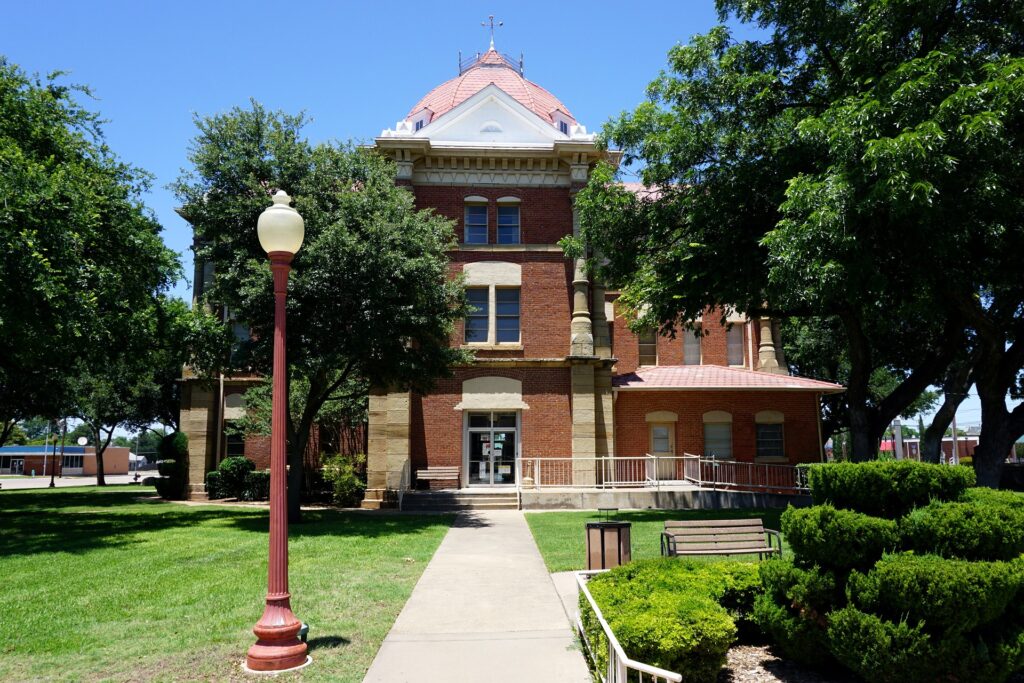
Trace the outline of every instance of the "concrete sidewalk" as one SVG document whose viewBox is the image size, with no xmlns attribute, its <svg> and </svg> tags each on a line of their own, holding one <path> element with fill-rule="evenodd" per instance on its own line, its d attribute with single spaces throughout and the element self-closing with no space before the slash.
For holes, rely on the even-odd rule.
<svg viewBox="0 0 1024 683">
<path fill-rule="evenodd" d="M 380 649 L 363 682 L 374 683 L 432 682 L 469 683 L 526 682 L 590 683 L 590 676 L 559 598 L 523 516 L 519 511 L 461 512 L 423 574 Z"/>
</svg>

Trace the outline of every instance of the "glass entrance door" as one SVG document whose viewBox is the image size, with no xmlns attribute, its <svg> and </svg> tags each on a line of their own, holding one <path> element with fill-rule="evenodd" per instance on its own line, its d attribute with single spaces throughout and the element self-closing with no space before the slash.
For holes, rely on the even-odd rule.
<svg viewBox="0 0 1024 683">
<path fill-rule="evenodd" d="M 473 412 L 468 415 L 467 425 L 468 457 L 468 485 L 491 485 L 514 484 L 516 475 L 516 460 L 518 453 L 518 414 L 514 412 Z"/>
</svg>

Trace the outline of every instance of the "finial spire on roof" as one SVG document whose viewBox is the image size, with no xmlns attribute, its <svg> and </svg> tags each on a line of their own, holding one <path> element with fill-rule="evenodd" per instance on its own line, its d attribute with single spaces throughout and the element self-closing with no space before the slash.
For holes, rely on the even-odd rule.
<svg viewBox="0 0 1024 683">
<path fill-rule="evenodd" d="M 488 27 L 489 23 L 490 35 L 490 45 L 489 50 L 495 50 L 494 39 L 494 32 L 495 26 L 494 15 L 489 15 L 489 22 L 481 22 L 481 27 Z M 504 22 L 500 21 L 496 23 L 498 27 L 502 27 Z"/>
</svg>

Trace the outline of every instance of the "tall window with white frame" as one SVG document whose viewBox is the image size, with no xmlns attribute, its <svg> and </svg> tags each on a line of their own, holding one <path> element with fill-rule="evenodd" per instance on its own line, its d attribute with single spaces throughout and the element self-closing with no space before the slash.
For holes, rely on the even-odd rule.
<svg viewBox="0 0 1024 683">
<path fill-rule="evenodd" d="M 495 326 L 497 343 L 519 343 L 521 335 L 520 330 L 520 288 L 497 288 L 495 292 L 496 305 Z"/>
<path fill-rule="evenodd" d="M 727 348 L 728 364 L 731 366 L 744 366 L 744 339 L 743 326 L 735 323 L 727 329 Z"/>
<path fill-rule="evenodd" d="M 464 219 L 464 243 L 469 244 L 488 244 L 488 208 L 486 204 L 474 203 L 467 203 L 465 206 Z"/>
<path fill-rule="evenodd" d="M 641 331 L 637 334 L 638 342 L 638 364 L 641 366 L 657 366 L 657 340 L 658 334 L 656 328 L 649 328 Z"/>
<path fill-rule="evenodd" d="M 519 244 L 521 241 L 520 218 L 520 207 L 518 203 L 503 203 L 500 199 L 497 209 L 497 244 Z"/>
<path fill-rule="evenodd" d="M 694 330 L 684 330 L 682 334 L 684 347 L 683 352 L 683 363 L 686 365 L 700 365 L 702 361 L 701 352 L 701 329 L 698 325 Z"/>
<path fill-rule="evenodd" d="M 489 331 L 489 288 L 485 287 L 466 288 L 466 296 L 468 307 L 465 323 L 465 330 L 464 339 L 466 343 L 488 343 Z"/>
</svg>

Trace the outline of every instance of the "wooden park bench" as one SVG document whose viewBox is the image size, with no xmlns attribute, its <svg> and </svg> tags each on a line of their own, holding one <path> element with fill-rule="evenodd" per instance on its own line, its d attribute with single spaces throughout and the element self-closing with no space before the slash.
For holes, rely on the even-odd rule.
<svg viewBox="0 0 1024 683">
<path fill-rule="evenodd" d="M 738 554 L 757 554 L 761 560 L 767 555 L 782 554 L 781 535 L 776 531 L 764 528 L 762 520 L 754 518 L 749 519 L 698 520 L 688 521 L 666 521 L 661 540 L 661 556 L 733 555 Z"/>
<path fill-rule="evenodd" d="M 416 479 L 421 482 L 440 481 L 453 481 L 457 487 L 460 480 L 460 466 L 434 466 L 416 470 Z"/>
</svg>

